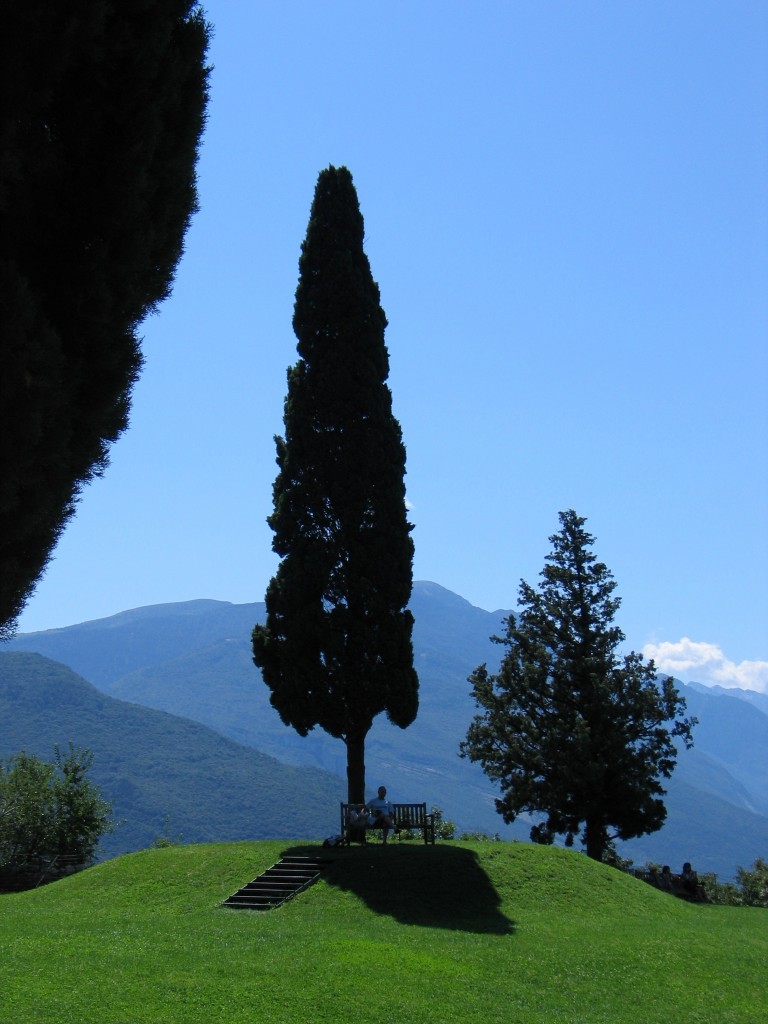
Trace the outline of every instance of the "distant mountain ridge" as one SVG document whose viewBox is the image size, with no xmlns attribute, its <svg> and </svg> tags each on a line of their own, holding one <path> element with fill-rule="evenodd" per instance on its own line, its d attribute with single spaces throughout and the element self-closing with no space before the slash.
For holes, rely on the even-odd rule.
<svg viewBox="0 0 768 1024">
<path fill-rule="evenodd" d="M 726 687 L 719 685 L 708 686 L 698 682 L 688 682 L 688 686 L 695 690 L 712 695 L 734 697 L 753 705 L 768 715 L 768 694 L 736 687 Z"/>
<path fill-rule="evenodd" d="M 264 605 L 201 600 L 138 609 L 80 625 L 16 637 L 5 649 L 34 651 L 68 665 L 95 686 L 114 697 L 202 722 L 229 738 L 291 765 L 313 766 L 343 778 L 345 769 L 344 745 L 315 730 L 304 740 L 280 722 L 250 657 L 250 633 L 255 623 L 264 621 Z M 366 761 L 369 790 L 384 781 L 395 798 L 426 800 L 439 805 L 461 830 L 495 832 L 527 840 L 531 822 L 521 819 L 509 828 L 494 811 L 495 790 L 479 768 L 458 758 L 458 746 L 475 711 L 466 677 L 483 661 L 494 671 L 504 651 L 489 638 L 502 632 L 507 611 L 486 612 L 432 582 L 416 582 L 410 605 L 415 617 L 414 654 L 421 685 L 421 706 L 416 722 L 404 732 L 378 719 L 369 736 Z M 714 870 L 726 878 L 768 849 L 768 717 L 757 704 L 732 695 L 680 684 L 691 712 L 700 718 L 693 751 L 681 753 L 678 768 L 668 787 L 669 822 L 661 832 L 626 845 L 635 860 L 696 860 L 700 870 Z M 335 815 L 329 810 L 326 831 L 334 827 Z"/>
</svg>

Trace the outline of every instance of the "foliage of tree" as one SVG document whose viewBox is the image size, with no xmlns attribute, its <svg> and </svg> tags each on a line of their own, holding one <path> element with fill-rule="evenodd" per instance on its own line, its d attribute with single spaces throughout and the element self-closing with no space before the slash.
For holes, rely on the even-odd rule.
<svg viewBox="0 0 768 1024">
<path fill-rule="evenodd" d="M 436 839 L 445 840 L 452 840 L 455 838 L 456 826 L 452 820 L 445 818 L 444 812 L 439 806 L 433 805 L 430 811 L 432 815 L 435 835 Z"/>
<path fill-rule="evenodd" d="M 501 842 L 502 840 L 499 833 L 494 833 L 493 835 L 483 832 L 476 832 L 464 832 L 460 834 L 459 838 L 461 841 L 482 842 Z"/>
<path fill-rule="evenodd" d="M 52 827 L 52 794 L 51 790 L 52 766 L 23 751 L 5 763 L 0 763 L 0 867 L 25 863 L 42 851 L 48 848 Z"/>
<path fill-rule="evenodd" d="M 737 871 L 737 881 L 741 891 L 741 901 L 743 905 L 768 908 L 768 863 L 762 858 L 757 858 L 751 869 L 739 867 Z"/>
<path fill-rule="evenodd" d="M 78 0 L 77 4 L 29 0 L 4 5 L 0 52 L 0 311 L 3 345 L 0 408 L 0 637 L 10 634 L 87 482 L 105 470 L 110 446 L 127 426 L 130 398 L 141 364 L 138 324 L 168 295 L 196 199 L 195 162 L 205 114 L 208 70 L 204 64 L 210 30 L 195 0 Z"/>
<path fill-rule="evenodd" d="M 698 877 L 709 902 L 722 905 L 759 907 L 768 908 L 768 863 L 762 858 L 757 858 L 751 869 L 738 868 L 736 882 L 720 882 L 715 873 L 704 873 Z"/>
<path fill-rule="evenodd" d="M 66 754 L 56 748 L 54 762 L 46 762 L 24 750 L 0 765 L 0 867 L 21 866 L 36 858 L 66 856 L 84 864 L 91 861 L 100 838 L 112 828 L 110 805 L 102 798 L 100 790 L 86 777 L 94 759 L 89 751 L 75 748 L 71 744 Z"/>
<path fill-rule="evenodd" d="M 388 389 L 389 358 L 383 335 L 387 322 L 363 247 L 364 225 L 350 171 L 330 166 L 319 175 L 302 252 L 293 321 L 300 359 L 289 371 L 284 413 L 285 436 L 276 438 L 279 472 L 274 485 L 273 549 L 282 559 L 266 593 L 267 622 L 253 630 L 253 654 L 281 719 L 303 736 L 317 725 L 347 745 L 348 801 L 361 803 L 365 797 L 364 741 L 375 717 L 384 711 L 391 722 L 404 729 L 415 719 L 418 706 L 418 679 L 413 667 L 412 616 L 406 607 L 411 593 L 413 546 L 405 505 L 405 450 Z"/>
<path fill-rule="evenodd" d="M 698 876 L 707 900 L 714 904 L 736 906 L 741 905 L 741 893 L 739 888 L 731 882 L 719 882 L 716 873 L 704 873 Z"/>
<path fill-rule="evenodd" d="M 492 638 L 507 648 L 497 675 L 491 675 L 483 664 L 469 677 L 479 710 L 461 746 L 461 755 L 478 762 L 503 791 L 495 806 L 509 824 L 523 811 L 547 815 L 530 833 L 534 841 L 551 843 L 556 835 L 564 835 L 568 846 L 583 827 L 582 839 L 589 856 L 600 861 L 613 838 L 628 839 L 658 830 L 666 818 L 661 779 L 670 777 L 676 762 L 675 738 L 690 746 L 693 720 L 680 718 L 686 706 L 670 679 L 658 681 L 654 665 L 633 651 L 621 658 L 616 650 L 625 638 L 613 620 L 621 601 L 613 595 L 616 584 L 607 567 L 590 552 L 594 538 L 584 529 L 585 520 L 571 510 L 560 514 L 561 531 L 550 538 L 553 549 L 542 572 L 539 591 L 522 580 L 519 590 L 519 613 L 506 618 L 506 636 Z"/>
</svg>

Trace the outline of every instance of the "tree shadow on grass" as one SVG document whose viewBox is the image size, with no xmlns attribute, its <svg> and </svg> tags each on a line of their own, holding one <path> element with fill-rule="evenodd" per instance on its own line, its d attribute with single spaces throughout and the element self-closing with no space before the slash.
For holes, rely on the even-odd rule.
<svg viewBox="0 0 768 1024">
<path fill-rule="evenodd" d="M 327 862 L 322 878 L 329 885 L 355 894 L 375 913 L 391 916 L 403 924 L 502 935 L 514 934 L 516 924 L 502 913 L 500 897 L 479 862 L 476 853 L 467 849 L 439 844 L 429 847 L 419 842 L 390 843 L 386 846 L 369 844 L 361 847 L 323 848 L 299 846 L 283 851 L 283 855 L 322 856 Z"/>
</svg>

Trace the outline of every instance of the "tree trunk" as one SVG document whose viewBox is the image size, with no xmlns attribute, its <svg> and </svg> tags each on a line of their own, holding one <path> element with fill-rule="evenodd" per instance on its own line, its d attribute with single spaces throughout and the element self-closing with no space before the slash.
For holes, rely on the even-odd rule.
<svg viewBox="0 0 768 1024">
<path fill-rule="evenodd" d="M 597 861 L 602 861 L 607 841 L 606 831 L 602 822 L 599 818 L 588 818 L 586 822 L 585 835 L 585 843 L 587 856 Z"/>
<path fill-rule="evenodd" d="M 348 803 L 363 803 L 365 799 L 365 747 L 366 732 L 346 736 L 347 759 Z"/>
</svg>

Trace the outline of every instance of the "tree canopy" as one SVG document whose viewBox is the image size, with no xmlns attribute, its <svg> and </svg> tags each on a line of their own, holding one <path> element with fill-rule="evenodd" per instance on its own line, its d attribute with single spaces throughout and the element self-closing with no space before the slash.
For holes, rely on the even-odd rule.
<svg viewBox="0 0 768 1024">
<path fill-rule="evenodd" d="M 364 225 L 351 174 L 346 168 L 329 167 L 319 175 L 301 258 L 293 321 L 300 359 L 289 371 L 284 413 L 285 436 L 276 438 L 279 472 L 274 485 L 274 510 L 268 521 L 274 533 L 273 549 L 282 559 L 266 593 L 267 621 L 253 632 L 253 654 L 282 720 L 304 735 L 317 725 L 347 744 L 349 800 L 360 803 L 365 797 L 364 743 L 374 717 L 383 712 L 397 726 L 406 727 L 416 718 L 419 681 L 413 667 L 412 616 L 406 607 L 411 593 L 413 547 L 405 504 L 405 450 L 388 389 L 389 358 L 383 335 L 387 322 L 363 247 Z"/>
<path fill-rule="evenodd" d="M 23 751 L 0 765 L 0 868 L 23 866 L 34 858 L 68 856 L 83 864 L 92 861 L 100 837 L 112 829 L 111 807 L 102 797 L 99 789 L 86 777 L 94 759 L 89 751 L 75 748 L 71 744 L 66 754 L 56 748 L 54 762 L 45 762 L 36 756 Z"/>
<path fill-rule="evenodd" d="M 204 62 L 210 33 L 202 12 L 193 0 L 79 0 L 78 4 L 29 0 L 5 6 L 0 44 L 0 284 L 3 349 L 0 382 L 0 634 L 8 634 L 40 576 L 85 484 L 106 469 L 109 447 L 127 426 L 131 392 L 142 364 L 137 326 L 168 295 L 196 200 L 195 164 L 205 116 L 208 70 Z"/>
<path fill-rule="evenodd" d="M 584 528 L 585 520 L 571 510 L 560 514 L 561 531 L 550 538 L 553 549 L 542 572 L 539 591 L 522 581 L 519 590 L 519 613 L 506 618 L 506 636 L 492 638 L 507 648 L 499 670 L 494 676 L 482 665 L 470 677 L 473 695 L 480 711 L 470 726 L 460 753 L 479 764 L 503 791 L 496 807 L 508 824 L 524 811 L 546 815 L 545 820 L 532 828 L 531 838 L 548 843 L 559 833 L 569 846 L 583 825 L 582 837 L 588 856 L 600 860 L 614 838 L 627 839 L 659 830 L 666 817 L 661 779 L 670 777 L 676 762 L 675 737 L 690 747 L 693 720 L 680 718 L 686 707 L 670 679 L 658 680 L 654 664 L 633 651 L 622 657 L 617 652 L 626 637 L 613 621 L 620 604 L 611 572 L 590 551 L 594 539 Z"/>
</svg>

